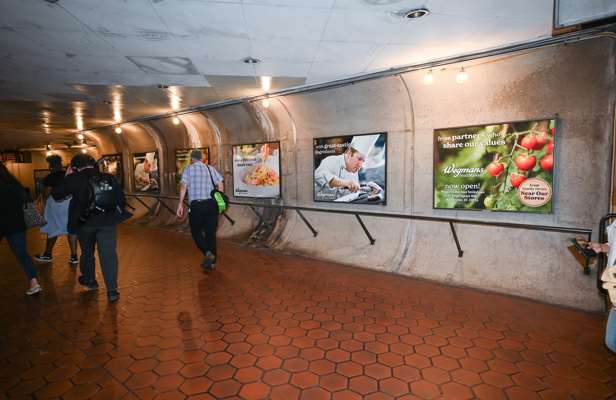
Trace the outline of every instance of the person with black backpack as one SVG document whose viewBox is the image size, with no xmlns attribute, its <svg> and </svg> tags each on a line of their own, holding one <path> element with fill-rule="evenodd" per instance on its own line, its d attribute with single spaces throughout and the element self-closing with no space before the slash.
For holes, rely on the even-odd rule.
<svg viewBox="0 0 616 400">
<path fill-rule="evenodd" d="M 95 278 L 95 259 L 94 252 L 97 247 L 109 302 L 117 301 L 119 297 L 118 286 L 118 261 L 116 249 L 117 224 L 125 219 L 124 214 L 125 198 L 121 187 L 113 175 L 101 173 L 96 167 L 96 162 L 91 156 L 84 154 L 78 154 L 72 158 L 66 177 L 63 183 L 53 189 L 52 196 L 56 199 L 61 199 L 69 195 L 73 195 L 69 207 L 68 231 L 77 233 L 82 251 L 79 264 L 81 275 L 78 279 L 79 283 L 89 290 L 97 290 L 99 285 Z"/>
</svg>

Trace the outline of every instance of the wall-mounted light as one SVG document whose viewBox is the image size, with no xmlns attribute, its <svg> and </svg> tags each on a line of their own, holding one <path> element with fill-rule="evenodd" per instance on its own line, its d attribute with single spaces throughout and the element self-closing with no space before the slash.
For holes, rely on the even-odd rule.
<svg viewBox="0 0 616 400">
<path fill-rule="evenodd" d="M 270 107 L 270 101 L 269 99 L 266 99 L 262 100 L 262 103 L 263 107 L 268 108 Z"/>
<path fill-rule="evenodd" d="M 432 69 L 429 69 L 424 76 L 423 80 L 425 85 L 431 85 L 434 81 L 434 77 L 432 71 Z"/>
<path fill-rule="evenodd" d="M 271 90 L 272 77 L 268 76 L 261 76 L 260 79 L 262 89 L 266 92 L 269 92 L 270 88 Z"/>
<path fill-rule="evenodd" d="M 84 148 L 80 151 L 84 154 L 86 154 L 87 153 L 87 149 Z"/>
<path fill-rule="evenodd" d="M 121 134 L 122 132 L 122 128 L 118 126 L 115 129 L 115 133 L 117 134 Z"/>
<path fill-rule="evenodd" d="M 468 75 L 466 71 L 465 72 L 464 67 L 461 67 L 461 68 L 457 75 L 456 76 L 456 82 L 460 84 L 461 84 L 465 83 L 468 79 Z"/>
<path fill-rule="evenodd" d="M 80 140 L 82 140 L 86 137 L 81 133 L 80 132 L 77 136 L 77 138 Z"/>
<path fill-rule="evenodd" d="M 174 118 L 173 116 L 172 123 L 175 125 L 179 125 L 181 121 L 180 120 L 176 115 Z"/>
</svg>

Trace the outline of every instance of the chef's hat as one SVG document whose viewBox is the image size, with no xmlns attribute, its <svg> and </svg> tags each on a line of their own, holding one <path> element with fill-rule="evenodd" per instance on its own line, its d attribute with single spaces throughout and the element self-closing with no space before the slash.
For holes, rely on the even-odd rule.
<svg viewBox="0 0 616 400">
<path fill-rule="evenodd" d="M 157 161 L 155 157 L 156 153 L 154 152 L 150 152 L 146 153 L 145 159 L 149 162 L 151 170 L 152 171 L 158 170 L 157 169 Z"/>
<path fill-rule="evenodd" d="M 378 139 L 379 135 L 375 134 L 376 135 L 368 135 L 354 136 L 349 146 L 366 156 L 367 156 L 374 146 L 374 145 Z"/>
</svg>

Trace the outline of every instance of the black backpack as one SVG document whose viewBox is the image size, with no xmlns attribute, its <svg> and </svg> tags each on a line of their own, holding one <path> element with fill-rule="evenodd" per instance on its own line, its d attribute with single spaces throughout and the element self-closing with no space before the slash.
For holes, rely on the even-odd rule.
<svg viewBox="0 0 616 400">
<path fill-rule="evenodd" d="M 90 196 L 88 209 L 92 213 L 106 213 L 116 211 L 121 207 L 120 200 L 118 197 L 118 190 L 121 190 L 117 181 L 112 175 L 101 173 L 88 177 L 88 181 Z"/>
</svg>

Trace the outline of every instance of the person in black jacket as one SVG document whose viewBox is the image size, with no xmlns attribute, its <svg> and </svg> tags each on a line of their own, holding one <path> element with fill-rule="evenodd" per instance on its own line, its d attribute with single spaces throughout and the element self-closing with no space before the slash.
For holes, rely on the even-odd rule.
<svg viewBox="0 0 616 400">
<path fill-rule="evenodd" d="M 26 228 L 24 220 L 24 213 L 23 208 L 26 196 L 26 192 L 23 186 L 19 182 L 8 170 L 2 161 L 0 161 L 0 242 L 5 236 L 9 244 L 10 248 L 16 257 L 30 282 L 30 288 L 25 294 L 32 295 L 38 293 L 42 290 L 37 278 L 37 271 L 27 251 L 26 235 L 25 234 Z"/>
<path fill-rule="evenodd" d="M 117 278 L 118 272 L 118 262 L 116 250 L 116 227 L 122 218 L 121 212 L 125 203 L 124 195 L 119 184 L 114 189 L 117 200 L 117 211 L 105 212 L 99 212 L 91 209 L 93 198 L 91 183 L 92 178 L 102 174 L 96 167 L 96 162 L 91 156 L 84 154 L 78 154 L 72 158 L 65 180 L 53 189 L 52 196 L 57 200 L 73 195 L 69 206 L 68 231 L 77 233 L 80 246 L 82 250 L 79 263 L 81 275 L 78 279 L 79 283 L 89 290 L 97 290 L 99 286 L 95 278 L 95 259 L 94 252 L 97 245 L 102 271 L 107 291 L 108 299 L 111 303 L 119 299 Z"/>
</svg>

